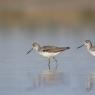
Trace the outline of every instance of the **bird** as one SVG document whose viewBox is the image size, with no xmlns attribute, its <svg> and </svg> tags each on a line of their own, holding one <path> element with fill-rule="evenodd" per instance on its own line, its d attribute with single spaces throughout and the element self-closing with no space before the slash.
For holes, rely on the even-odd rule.
<svg viewBox="0 0 95 95">
<path fill-rule="evenodd" d="M 50 59 L 53 58 L 57 64 L 57 61 L 55 57 L 57 55 L 65 51 L 66 50 L 70 49 L 70 47 L 60 47 L 48 45 L 46 46 L 41 46 L 36 42 L 35 41 L 32 45 L 32 48 L 25 53 L 28 54 L 33 50 L 36 50 L 34 51 L 38 52 L 38 54 L 42 55 L 44 57 L 48 58 L 48 67 L 50 71 Z M 57 66 L 56 67 L 57 69 Z"/>
<path fill-rule="evenodd" d="M 84 44 L 80 45 L 82 46 L 77 47 L 77 49 L 82 48 L 80 47 L 86 46 L 87 49 L 89 53 L 93 55 L 94 57 L 95 55 L 95 46 L 93 46 L 91 41 L 89 40 L 85 40 Z"/>
</svg>

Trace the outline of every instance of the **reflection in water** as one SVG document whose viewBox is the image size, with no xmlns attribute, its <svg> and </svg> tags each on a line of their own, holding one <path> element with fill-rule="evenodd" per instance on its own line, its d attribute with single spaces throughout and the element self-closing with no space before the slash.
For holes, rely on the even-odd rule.
<svg viewBox="0 0 95 95">
<path fill-rule="evenodd" d="M 32 81 L 33 85 L 32 87 L 33 89 L 41 86 L 48 86 L 53 85 L 60 84 L 64 83 L 64 76 L 63 72 L 60 72 L 52 70 L 46 70 L 48 71 L 43 71 L 43 72 L 39 74 L 37 78 L 33 79 L 33 83 Z"/>
<path fill-rule="evenodd" d="M 93 87 L 95 80 L 95 73 L 91 73 L 88 77 L 87 83 L 86 87 L 87 91 L 90 91 Z"/>
<path fill-rule="evenodd" d="M 44 85 L 47 84 L 45 85 L 49 85 L 61 83 L 63 82 L 63 72 L 51 71 L 45 71 L 43 72 L 39 75 L 40 83 Z"/>
</svg>

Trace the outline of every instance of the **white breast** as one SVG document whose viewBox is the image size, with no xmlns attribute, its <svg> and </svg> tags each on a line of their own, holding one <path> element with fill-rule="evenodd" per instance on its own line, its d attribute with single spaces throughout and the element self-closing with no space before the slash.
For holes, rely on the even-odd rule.
<svg viewBox="0 0 95 95">
<path fill-rule="evenodd" d="M 95 56 L 95 51 L 88 51 L 94 56 Z"/>
<path fill-rule="evenodd" d="M 39 54 L 45 57 L 53 57 L 60 53 L 61 52 L 53 53 L 43 52 L 39 52 Z"/>
</svg>

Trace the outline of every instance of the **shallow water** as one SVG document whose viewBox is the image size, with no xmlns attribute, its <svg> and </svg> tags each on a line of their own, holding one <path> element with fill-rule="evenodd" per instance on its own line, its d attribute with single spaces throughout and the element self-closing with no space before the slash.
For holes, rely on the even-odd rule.
<svg viewBox="0 0 95 95">
<path fill-rule="evenodd" d="M 66 95 L 94 95 L 95 93 L 95 87 L 93 84 L 93 88 L 89 91 L 87 91 L 87 81 L 89 74 L 95 72 L 95 58 L 87 52 L 86 48 L 84 47 L 78 50 L 75 48 L 80 45 L 81 45 L 84 40 L 89 39 L 95 44 L 95 31 L 88 28 L 84 28 L 83 30 L 77 30 L 83 32 L 77 32 L 76 30 L 72 29 L 66 29 L 62 28 L 58 29 L 58 32 L 53 32 L 51 33 L 49 29 L 35 30 L 38 32 L 36 33 L 30 32 L 33 30 L 25 30 L 17 28 L 12 28 L 14 29 L 1 29 L 0 32 L 0 44 L 1 42 L 0 49 L 0 95 L 43 95 L 44 92 L 45 94 L 46 95 L 61 95 L 65 94 Z M 30 52 L 32 53 L 28 55 L 26 55 L 27 50 L 31 49 L 32 44 L 35 40 L 36 41 L 42 45 L 47 45 L 47 44 L 51 45 L 60 46 L 69 46 L 72 48 L 57 56 L 56 58 L 58 61 L 58 70 L 51 73 L 48 70 L 48 62 L 47 58 L 42 57 L 39 55 L 34 51 Z M 54 69 L 55 64 L 51 64 L 52 69 Z M 50 63 L 53 63 L 53 59 L 52 62 Z"/>
</svg>

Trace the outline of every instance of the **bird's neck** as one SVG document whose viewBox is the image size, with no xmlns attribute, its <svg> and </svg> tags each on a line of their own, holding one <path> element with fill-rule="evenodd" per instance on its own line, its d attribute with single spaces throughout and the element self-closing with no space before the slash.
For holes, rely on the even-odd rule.
<svg viewBox="0 0 95 95">
<path fill-rule="evenodd" d="M 40 51 L 40 47 L 41 49 L 40 45 L 36 47 L 35 48 L 36 51 Z"/>
<path fill-rule="evenodd" d="M 90 49 L 92 47 L 92 43 L 91 43 L 85 47 L 87 47 L 87 49 Z"/>
</svg>

